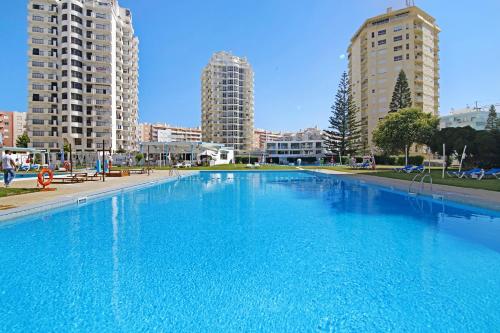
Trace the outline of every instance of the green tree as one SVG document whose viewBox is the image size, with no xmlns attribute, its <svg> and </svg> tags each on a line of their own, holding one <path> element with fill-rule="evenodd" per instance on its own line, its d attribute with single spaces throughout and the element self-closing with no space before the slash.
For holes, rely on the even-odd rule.
<svg viewBox="0 0 500 333">
<path fill-rule="evenodd" d="M 453 158 L 460 159 L 462 153 L 466 144 L 469 152 L 471 149 L 471 144 L 474 142 L 477 131 L 469 126 L 464 127 L 455 127 L 444 128 L 436 132 L 432 138 L 429 146 L 433 152 L 443 155 L 443 144 L 445 144 L 445 152 L 447 156 L 446 162 L 448 167 L 450 165 Z"/>
<path fill-rule="evenodd" d="M 16 147 L 25 148 L 27 148 L 29 143 L 30 143 L 30 139 L 26 132 L 25 134 L 20 135 L 16 140 Z"/>
<path fill-rule="evenodd" d="M 496 113 L 496 109 L 494 105 L 491 105 L 490 107 L 488 116 L 486 124 L 485 129 L 491 131 L 491 130 L 495 130 L 499 128 L 499 118 L 498 118 Z"/>
<path fill-rule="evenodd" d="M 408 108 L 412 107 L 411 91 L 410 90 L 405 72 L 401 70 L 398 76 L 394 89 L 391 102 L 389 107 L 391 112 L 396 112 L 402 109 Z"/>
<path fill-rule="evenodd" d="M 389 154 L 394 153 L 399 153 L 404 152 L 408 155 L 410 147 L 414 144 L 422 144 L 429 145 L 437 129 L 439 121 L 437 117 L 431 114 L 422 112 L 422 110 L 414 108 L 407 108 L 395 113 L 389 113 L 384 120 L 380 121 L 373 133 L 373 140 L 377 146 Z"/>
<path fill-rule="evenodd" d="M 329 119 L 329 129 L 325 131 L 325 145 L 326 149 L 341 156 L 356 153 L 360 146 L 361 138 L 361 122 L 358 120 L 357 109 L 352 98 L 348 75 L 345 71 L 341 77 L 334 104 L 331 108 L 332 113 Z"/>
</svg>

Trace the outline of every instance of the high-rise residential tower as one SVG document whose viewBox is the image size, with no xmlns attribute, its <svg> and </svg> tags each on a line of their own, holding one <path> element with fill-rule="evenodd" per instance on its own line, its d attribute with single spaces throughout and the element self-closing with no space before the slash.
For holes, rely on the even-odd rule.
<svg viewBox="0 0 500 333">
<path fill-rule="evenodd" d="M 360 114 L 366 125 L 364 134 L 364 138 L 372 147 L 372 133 L 379 121 L 387 115 L 397 77 L 401 70 L 405 71 L 411 91 L 413 106 L 420 108 L 425 112 L 438 114 L 439 102 L 439 28 L 436 24 L 435 19 L 418 7 L 412 6 L 397 11 L 387 10 L 387 13 L 366 20 L 352 38 L 348 51 L 351 85 L 354 101 L 360 110 Z"/>
<path fill-rule="evenodd" d="M 65 144 L 71 144 L 76 154 L 92 154 L 103 147 L 103 140 L 105 149 L 133 151 L 137 150 L 138 90 L 138 38 L 134 36 L 131 13 L 128 9 L 121 8 L 116 0 L 29 0 L 28 7 L 29 58 L 28 69 L 29 86 L 27 128 L 31 141 L 30 145 L 36 148 L 43 148 L 52 153 L 60 151 Z"/>
<path fill-rule="evenodd" d="M 254 74 L 249 62 L 244 58 L 238 57 L 226 52 L 216 52 L 212 57 L 208 65 L 204 68 L 201 81 L 202 85 L 202 141 L 223 144 L 228 147 L 234 148 L 236 156 L 252 150 L 254 117 Z"/>
</svg>

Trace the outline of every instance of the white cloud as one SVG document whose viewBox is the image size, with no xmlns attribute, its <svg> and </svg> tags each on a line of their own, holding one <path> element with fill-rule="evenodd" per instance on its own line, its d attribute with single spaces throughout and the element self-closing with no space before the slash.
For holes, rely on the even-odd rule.
<svg viewBox="0 0 500 333">
<path fill-rule="evenodd" d="M 342 60 L 343 60 L 347 57 L 346 56 L 345 54 L 341 54 L 340 56 L 339 54 L 339 59 Z"/>
</svg>

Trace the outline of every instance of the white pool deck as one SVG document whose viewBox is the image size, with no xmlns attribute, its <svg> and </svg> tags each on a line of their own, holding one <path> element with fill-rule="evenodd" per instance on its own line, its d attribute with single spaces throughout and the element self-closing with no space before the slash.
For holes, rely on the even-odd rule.
<svg viewBox="0 0 500 333">
<path fill-rule="evenodd" d="M 37 192 L 13 196 L 0 199 L 0 222 L 9 220 L 14 218 L 71 204 L 104 196 L 145 186 L 150 186 L 162 182 L 173 180 L 178 176 L 173 177 L 168 170 L 156 170 L 149 175 L 145 174 L 136 174 L 126 177 L 108 177 L 105 182 L 97 181 L 72 184 L 58 184 L 53 186 L 58 190 L 49 192 Z M 430 187 L 426 186 L 420 195 L 432 196 L 445 199 L 489 209 L 500 211 L 500 192 L 466 188 L 435 184 L 431 193 Z M 402 180 L 356 174 L 322 169 L 315 170 L 307 169 L 311 171 L 326 174 L 337 175 L 377 185 L 404 192 L 408 192 L 409 182 Z M 36 188 L 36 179 L 15 181 L 12 185 L 13 188 Z M 179 175 L 184 176 L 198 173 L 198 171 L 181 171 Z"/>
</svg>

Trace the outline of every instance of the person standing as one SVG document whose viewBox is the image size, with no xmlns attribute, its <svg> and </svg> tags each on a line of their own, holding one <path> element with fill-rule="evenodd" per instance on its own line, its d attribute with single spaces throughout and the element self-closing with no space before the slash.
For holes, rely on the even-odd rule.
<svg viewBox="0 0 500 333">
<path fill-rule="evenodd" d="M 4 185 L 5 187 L 9 187 L 11 182 L 15 177 L 15 170 L 16 166 L 15 161 L 11 154 L 11 151 L 7 150 L 6 150 L 4 155 L 2 158 L 2 169 L 4 173 Z"/>
</svg>

